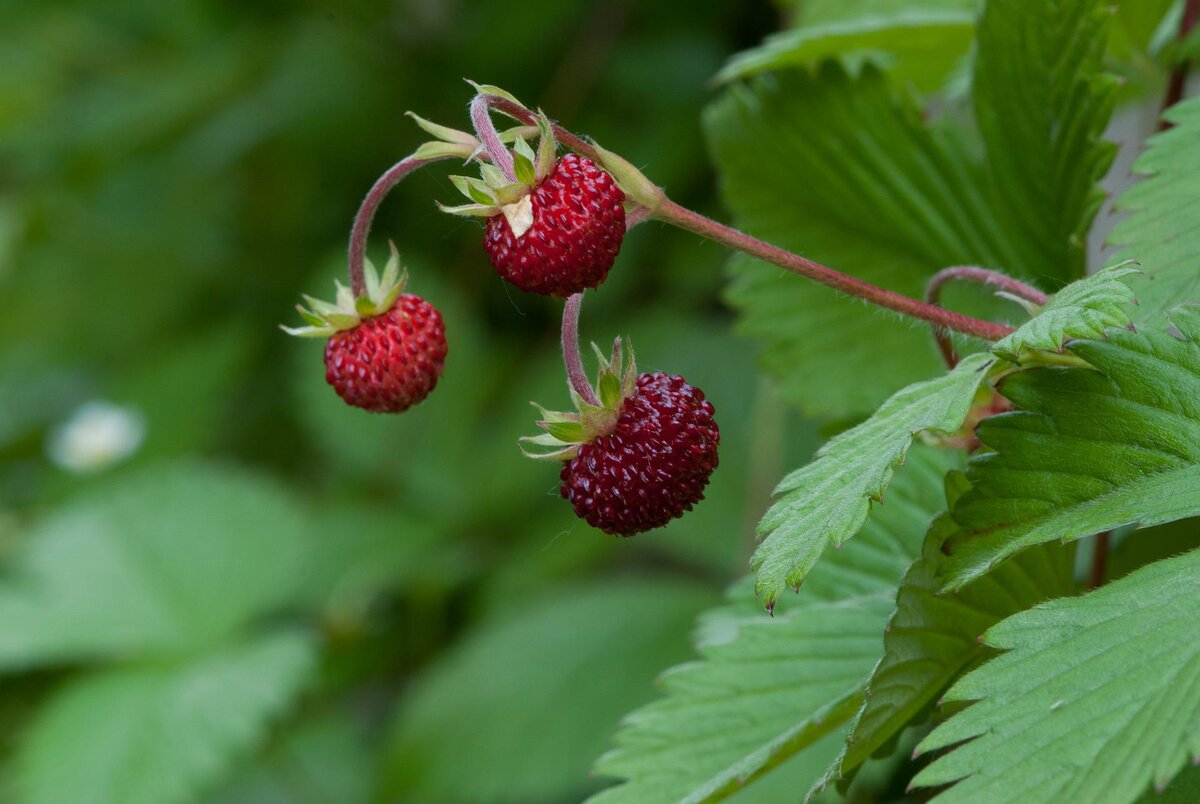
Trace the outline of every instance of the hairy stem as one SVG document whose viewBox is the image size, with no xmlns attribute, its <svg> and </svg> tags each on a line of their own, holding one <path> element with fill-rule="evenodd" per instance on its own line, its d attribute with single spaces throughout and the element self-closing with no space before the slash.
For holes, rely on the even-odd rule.
<svg viewBox="0 0 1200 804">
<path fill-rule="evenodd" d="M 599 407 L 601 404 L 587 377 L 583 364 L 578 339 L 578 323 L 583 296 L 581 292 L 572 295 L 565 302 L 563 314 L 561 336 L 563 357 L 570 384 L 577 394 L 587 403 Z"/>
<path fill-rule="evenodd" d="M 885 308 L 969 335 L 992 341 L 1002 338 L 1012 331 L 1010 327 L 965 316 L 872 284 L 765 242 L 687 209 L 665 198 L 654 217 L 813 280 L 847 294 Z"/>
<path fill-rule="evenodd" d="M 355 215 L 352 225 L 348 251 L 348 269 L 353 292 L 356 297 L 365 295 L 364 265 L 366 244 L 375 215 L 380 205 L 390 190 L 411 173 L 427 164 L 450 157 L 440 157 L 425 159 L 419 159 L 409 156 L 397 163 L 380 176 L 368 192 Z"/>
<path fill-rule="evenodd" d="M 965 316 L 880 287 L 767 243 L 681 206 L 663 196 L 653 217 L 801 275 L 845 293 L 885 308 L 972 336 L 993 341 L 1005 336 L 1013 330 L 1006 326 Z M 481 94 L 472 103 L 472 110 L 479 104 L 501 112 L 521 122 L 529 124 L 535 122 L 533 112 L 500 96 Z M 603 160 L 599 151 L 589 143 L 555 124 L 553 128 L 555 135 L 563 145 L 593 160 Z"/>
<path fill-rule="evenodd" d="M 1163 112 L 1182 100 L 1190 67 L 1190 63 L 1186 60 L 1179 63 L 1171 72 L 1162 108 Z M 1200 0 L 1187 0 L 1181 17 L 1178 38 L 1179 42 L 1187 37 L 1200 19 Z M 1173 124 L 1164 118 L 1160 116 L 1159 131 L 1171 128 Z"/>
<path fill-rule="evenodd" d="M 952 281 L 967 281 L 990 285 L 1038 305 L 1044 305 L 1050 298 L 1037 288 L 998 272 L 974 266 L 951 266 L 936 273 L 927 284 L 925 299 L 928 303 L 940 306 L 940 295 L 942 287 Z M 946 327 L 934 325 L 933 334 L 940 352 L 947 366 L 951 368 L 957 365 L 958 357 Z"/>
<path fill-rule="evenodd" d="M 478 95 L 470 103 L 470 117 L 478 138 L 485 148 L 490 160 L 503 174 L 508 181 L 517 182 L 513 156 L 500 140 L 499 134 L 490 116 L 489 98 L 494 96 Z"/>
</svg>

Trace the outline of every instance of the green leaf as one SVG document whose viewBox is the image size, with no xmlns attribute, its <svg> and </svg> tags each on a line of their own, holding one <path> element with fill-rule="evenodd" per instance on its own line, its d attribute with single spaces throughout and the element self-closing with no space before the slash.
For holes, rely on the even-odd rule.
<svg viewBox="0 0 1200 804">
<path fill-rule="evenodd" d="M 1120 256 L 1136 259 L 1144 275 L 1132 283 L 1140 304 L 1133 317 L 1136 324 L 1165 326 L 1170 308 L 1185 300 L 1200 300 L 1200 230 L 1195 225 L 1195 209 L 1200 200 L 1200 102 L 1199 98 L 1184 101 L 1169 109 L 1164 117 L 1177 125 L 1149 139 L 1150 147 L 1135 163 L 1134 171 L 1148 175 L 1118 198 L 1116 208 L 1132 213 L 1114 229 L 1109 241 L 1124 248 Z"/>
<path fill-rule="evenodd" d="M 1086 234 L 1105 196 L 1098 184 L 1114 158 L 1116 146 L 1101 139 L 1113 107 L 1117 82 L 1101 70 L 1112 12 L 1099 0 L 1062 0 L 1034 3 L 1023 0 L 988 0 L 979 24 L 973 91 L 976 117 L 986 147 L 987 183 L 995 215 L 993 225 L 1015 244 L 1022 274 L 1068 281 L 1084 276 Z"/>
<path fill-rule="evenodd" d="M 1016 615 L 991 628 L 984 637 L 989 646 L 1007 651 L 957 682 L 944 699 L 949 702 L 975 702 L 933 731 L 918 748 L 925 753 L 968 741 L 935 760 L 914 779 L 915 786 L 955 785 L 938 797 L 944 802 L 1008 800 L 1027 802 L 1090 801 L 1131 802 L 1152 785 L 1160 789 L 1200 751 L 1200 551 L 1159 562 L 1081 597 L 1055 600 Z"/>
<path fill-rule="evenodd" d="M 749 583 L 738 583 L 731 594 L 731 604 L 703 616 L 699 630 L 700 660 L 671 669 L 661 680 L 666 697 L 632 714 L 616 737 L 617 747 L 598 761 L 595 772 L 628 780 L 596 797 L 596 802 L 707 801 L 722 799 L 832 733 L 837 733 L 858 707 L 865 678 L 881 654 L 883 629 L 898 579 L 917 552 L 928 521 L 941 504 L 940 481 L 953 456 L 919 447 L 895 482 L 889 502 L 853 542 L 840 552 L 832 546 L 799 596 L 782 602 L 774 618 L 768 618 L 757 604 Z"/>
<path fill-rule="evenodd" d="M 283 632 L 177 662 L 126 667 L 92 674 L 66 684 L 38 712 L 16 756 L 20 800 L 26 804 L 85 802 L 93 804 L 159 804 L 195 800 L 199 792 L 226 772 L 233 760 L 261 741 L 268 725 L 287 708 L 313 669 L 316 654 L 310 637 L 294 632 Z"/>
<path fill-rule="evenodd" d="M 95 492 L 60 510 L 30 533 L 0 586 L 0 666 L 14 667 L 139 652 L 165 654 L 205 645 L 228 636 L 291 597 L 303 558 L 305 525 L 300 501 L 273 484 L 245 471 L 198 464 L 170 464 L 98 486 Z"/>
<path fill-rule="evenodd" d="M 428 669 L 398 709 L 390 751 L 391 774 L 386 797 L 432 802 L 463 802 L 578 800 L 596 786 L 587 779 L 588 764 L 601 751 L 622 714 L 652 695 L 651 679 L 660 668 L 685 657 L 687 625 L 713 596 L 699 587 L 657 578 L 577 586 L 534 600 L 478 627 L 454 650 Z"/>
<path fill-rule="evenodd" d="M 960 672 L 987 654 L 979 639 L 985 630 L 1006 617 L 1050 598 L 1073 593 L 1073 548 L 1047 544 L 1020 555 L 952 595 L 938 595 L 940 584 L 936 578 L 945 531 L 945 517 L 935 523 L 926 539 L 922 557 L 910 567 L 900 586 L 895 608 L 884 635 L 884 655 L 868 681 L 865 702 L 852 723 L 844 749 L 821 782 L 822 787 L 854 771 L 916 719 Z"/>
<path fill-rule="evenodd" d="M 1023 548 L 1045 541 L 1075 539 L 1130 524 L 1153 525 L 1200 514 L 1200 364 L 1200 308 L 1179 308 L 1173 318 L 1184 339 L 1159 331 L 1110 330 L 1106 341 L 1072 341 L 1069 349 L 1091 367 L 1030 368 L 1010 375 L 999 387 L 1019 410 L 984 420 L 976 432 L 993 451 L 975 456 L 966 472 L 971 485 L 950 511 L 960 530 L 946 544 L 950 554 L 945 566 L 946 586 L 956 588 Z"/>
<path fill-rule="evenodd" d="M 1135 302 L 1127 277 L 1139 273 L 1138 269 L 1122 264 L 1106 267 L 1090 276 L 1070 284 L 1054 295 L 1038 314 L 1015 331 L 991 346 L 994 353 L 1016 363 L 1025 350 L 1062 351 L 1067 340 L 1073 338 L 1101 338 L 1108 328 L 1124 326 L 1131 322 L 1127 307 Z"/>
<path fill-rule="evenodd" d="M 882 501 L 895 466 L 903 461 L 915 434 L 928 430 L 952 432 L 960 428 L 993 359 L 983 354 L 968 357 L 947 375 L 907 387 L 892 397 L 868 420 L 828 441 L 812 462 L 784 478 L 776 489 L 777 500 L 758 524 L 763 540 L 750 561 L 757 574 L 756 591 L 769 609 L 785 586 L 799 586 L 829 545 L 837 548 L 859 531 L 869 516 L 871 500 Z"/>
<path fill-rule="evenodd" d="M 973 36 L 976 16 L 974 0 L 951 3 L 940 2 L 894 4 L 844 19 L 802 26 L 769 37 L 760 45 L 733 57 L 715 77 L 722 82 L 746 78 L 762 72 L 788 67 L 814 65 L 827 58 L 838 57 L 851 68 L 868 61 L 886 68 L 896 81 L 910 81 L 926 91 L 940 88 L 954 65 L 965 56 Z"/>
</svg>

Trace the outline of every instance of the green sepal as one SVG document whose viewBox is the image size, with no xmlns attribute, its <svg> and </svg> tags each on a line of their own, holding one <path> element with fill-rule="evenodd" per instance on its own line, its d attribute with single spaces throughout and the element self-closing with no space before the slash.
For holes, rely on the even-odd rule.
<svg viewBox="0 0 1200 804">
<path fill-rule="evenodd" d="M 496 205 L 497 201 L 491 191 L 491 187 L 485 180 L 451 174 L 450 180 L 461 193 L 477 204 L 484 205 Z"/>
<path fill-rule="evenodd" d="M 439 210 L 445 213 L 465 217 L 492 217 L 499 213 L 499 209 L 492 205 L 471 204 L 455 206 L 449 206 L 436 201 Z"/>
<path fill-rule="evenodd" d="M 514 160 L 514 171 L 518 182 L 528 185 L 535 185 L 537 180 L 534 162 L 536 157 L 533 151 L 524 139 L 517 139 L 514 144 L 513 152 Z"/>
<path fill-rule="evenodd" d="M 601 375 L 598 386 L 599 396 L 603 406 L 610 408 L 615 407 L 623 398 L 621 381 L 614 374 L 605 372 Z"/>
<path fill-rule="evenodd" d="M 516 97 L 507 91 L 493 85 L 483 84 L 479 84 L 469 79 L 465 79 L 476 91 L 479 95 L 490 95 L 500 97 L 513 103 L 523 108 L 526 108 Z"/>
<path fill-rule="evenodd" d="M 621 338 L 615 338 L 611 357 L 605 355 L 596 344 L 592 345 L 599 367 L 594 394 L 601 405 L 593 405 L 584 400 L 574 388 L 568 385 L 568 391 L 576 411 L 550 411 L 533 402 L 541 415 L 538 425 L 546 432 L 519 439 L 519 445 L 525 456 L 537 459 L 567 460 L 577 455 L 579 446 L 611 433 L 616 425 L 624 400 L 636 391 L 636 368 L 631 347 L 627 358 Z M 543 452 L 534 451 L 526 447 L 548 448 Z"/>
<path fill-rule="evenodd" d="M 440 125 L 423 118 L 411 111 L 404 113 L 415 121 L 419 127 L 442 142 L 467 146 L 473 149 L 478 143 L 475 136 L 467 132 Z"/>
<path fill-rule="evenodd" d="M 622 157 L 603 148 L 593 140 L 589 143 L 595 151 L 600 166 L 611 175 L 625 195 L 627 199 L 654 212 L 658 210 L 665 196 L 661 189 L 646 177 L 643 173 Z"/>
<path fill-rule="evenodd" d="M 457 157 L 468 160 L 476 148 L 448 143 L 431 141 L 421 144 L 412 155 L 415 159 L 430 160 L 451 157 Z"/>
<path fill-rule="evenodd" d="M 536 179 L 539 183 L 551 173 L 555 165 L 557 157 L 557 143 L 550 120 L 540 109 L 537 118 L 537 128 L 540 138 L 535 163 L 535 173 Z"/>
<path fill-rule="evenodd" d="M 291 335 L 302 337 L 328 337 L 340 331 L 352 329 L 365 319 L 385 313 L 392 308 L 407 282 L 407 272 L 402 269 L 400 258 L 394 244 L 389 244 L 391 254 L 381 277 L 370 259 L 364 260 L 363 278 L 365 294 L 356 298 L 350 289 L 335 280 L 336 302 L 331 303 L 302 294 L 308 309 L 298 304 L 296 309 L 309 326 L 292 328 L 281 325 L 281 329 Z"/>
<path fill-rule="evenodd" d="M 582 441 L 584 436 L 584 425 L 580 422 L 539 422 L 539 426 L 543 427 L 550 436 L 565 443 L 573 443 Z"/>
<path fill-rule="evenodd" d="M 421 129 L 436 138 L 419 146 L 412 156 L 418 159 L 437 159 L 449 157 L 459 157 L 467 160 L 480 144 L 474 135 L 468 132 L 434 123 L 410 111 L 405 114 L 412 118 Z"/>
</svg>

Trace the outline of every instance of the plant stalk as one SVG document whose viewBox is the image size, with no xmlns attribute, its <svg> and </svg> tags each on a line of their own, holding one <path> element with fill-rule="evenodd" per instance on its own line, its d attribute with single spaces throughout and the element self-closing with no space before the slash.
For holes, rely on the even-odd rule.
<svg viewBox="0 0 1200 804">
<path fill-rule="evenodd" d="M 597 407 L 602 406 L 586 375 L 579 346 L 578 333 L 578 325 L 583 292 L 571 295 L 565 302 L 562 321 L 561 337 L 563 357 L 570 384 L 577 394 L 587 403 Z"/>
<path fill-rule="evenodd" d="M 410 173 L 430 163 L 451 157 L 438 157 L 426 159 L 417 159 L 410 155 L 397 163 L 380 176 L 368 192 L 355 215 L 352 225 L 348 251 L 348 268 L 352 291 L 356 297 L 365 295 L 364 263 L 366 246 L 375 214 L 387 194 Z"/>
<path fill-rule="evenodd" d="M 1048 295 L 1030 285 L 998 272 L 974 266 L 951 266 L 940 271 L 930 278 L 926 288 L 925 301 L 931 304 L 940 306 L 940 295 L 942 287 L 952 281 L 969 281 L 993 286 L 1038 305 L 1044 305 L 1049 299 Z M 946 328 L 934 325 L 933 336 L 947 366 L 952 369 L 958 364 L 958 357 Z"/>
<path fill-rule="evenodd" d="M 494 96 L 478 95 L 470 103 L 470 115 L 477 137 L 484 147 L 491 161 L 503 174 L 509 182 L 517 182 L 513 156 L 501 141 L 499 133 L 491 119 L 488 98 Z"/>
</svg>

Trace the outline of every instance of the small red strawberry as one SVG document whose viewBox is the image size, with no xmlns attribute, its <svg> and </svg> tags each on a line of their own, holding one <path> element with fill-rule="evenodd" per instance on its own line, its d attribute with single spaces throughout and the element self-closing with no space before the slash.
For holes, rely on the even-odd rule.
<svg viewBox="0 0 1200 804">
<path fill-rule="evenodd" d="M 451 179 L 475 204 L 442 208 L 449 213 L 488 217 L 484 246 L 497 273 L 525 292 L 564 297 L 602 284 L 620 251 L 625 231 L 624 193 L 609 174 L 587 158 L 570 153 L 555 161 L 556 144 L 545 116 L 539 118 L 541 139 L 536 157 L 528 144 L 518 137 L 512 151 L 517 182 L 508 182 L 495 166 L 481 166 L 482 180 L 456 176 Z"/>
<path fill-rule="evenodd" d="M 555 449 L 541 456 L 565 460 L 560 473 L 562 496 L 573 504 L 576 515 L 611 535 L 630 536 L 665 525 L 700 501 L 711 474 L 718 464 L 719 431 L 711 404 L 700 390 L 688 384 L 682 377 L 662 373 L 637 375 L 632 359 L 622 375 L 619 338 L 611 361 L 603 361 L 599 384 L 600 407 L 586 404 L 573 393 L 579 414 L 543 412 L 545 434 L 525 440 L 530 443 Z"/>
<path fill-rule="evenodd" d="M 325 350 L 326 380 L 346 403 L 373 412 L 399 413 L 420 402 L 434 389 L 441 375 L 447 351 L 443 321 L 438 310 L 419 296 L 403 293 L 406 275 L 401 275 L 398 256 L 394 248 L 381 280 L 369 259 L 363 268 L 367 294 L 355 299 L 349 289 L 337 283 L 337 304 L 332 304 L 304 296 L 311 309 L 297 308 L 311 326 L 284 329 L 292 335 L 329 338 Z"/>
</svg>

